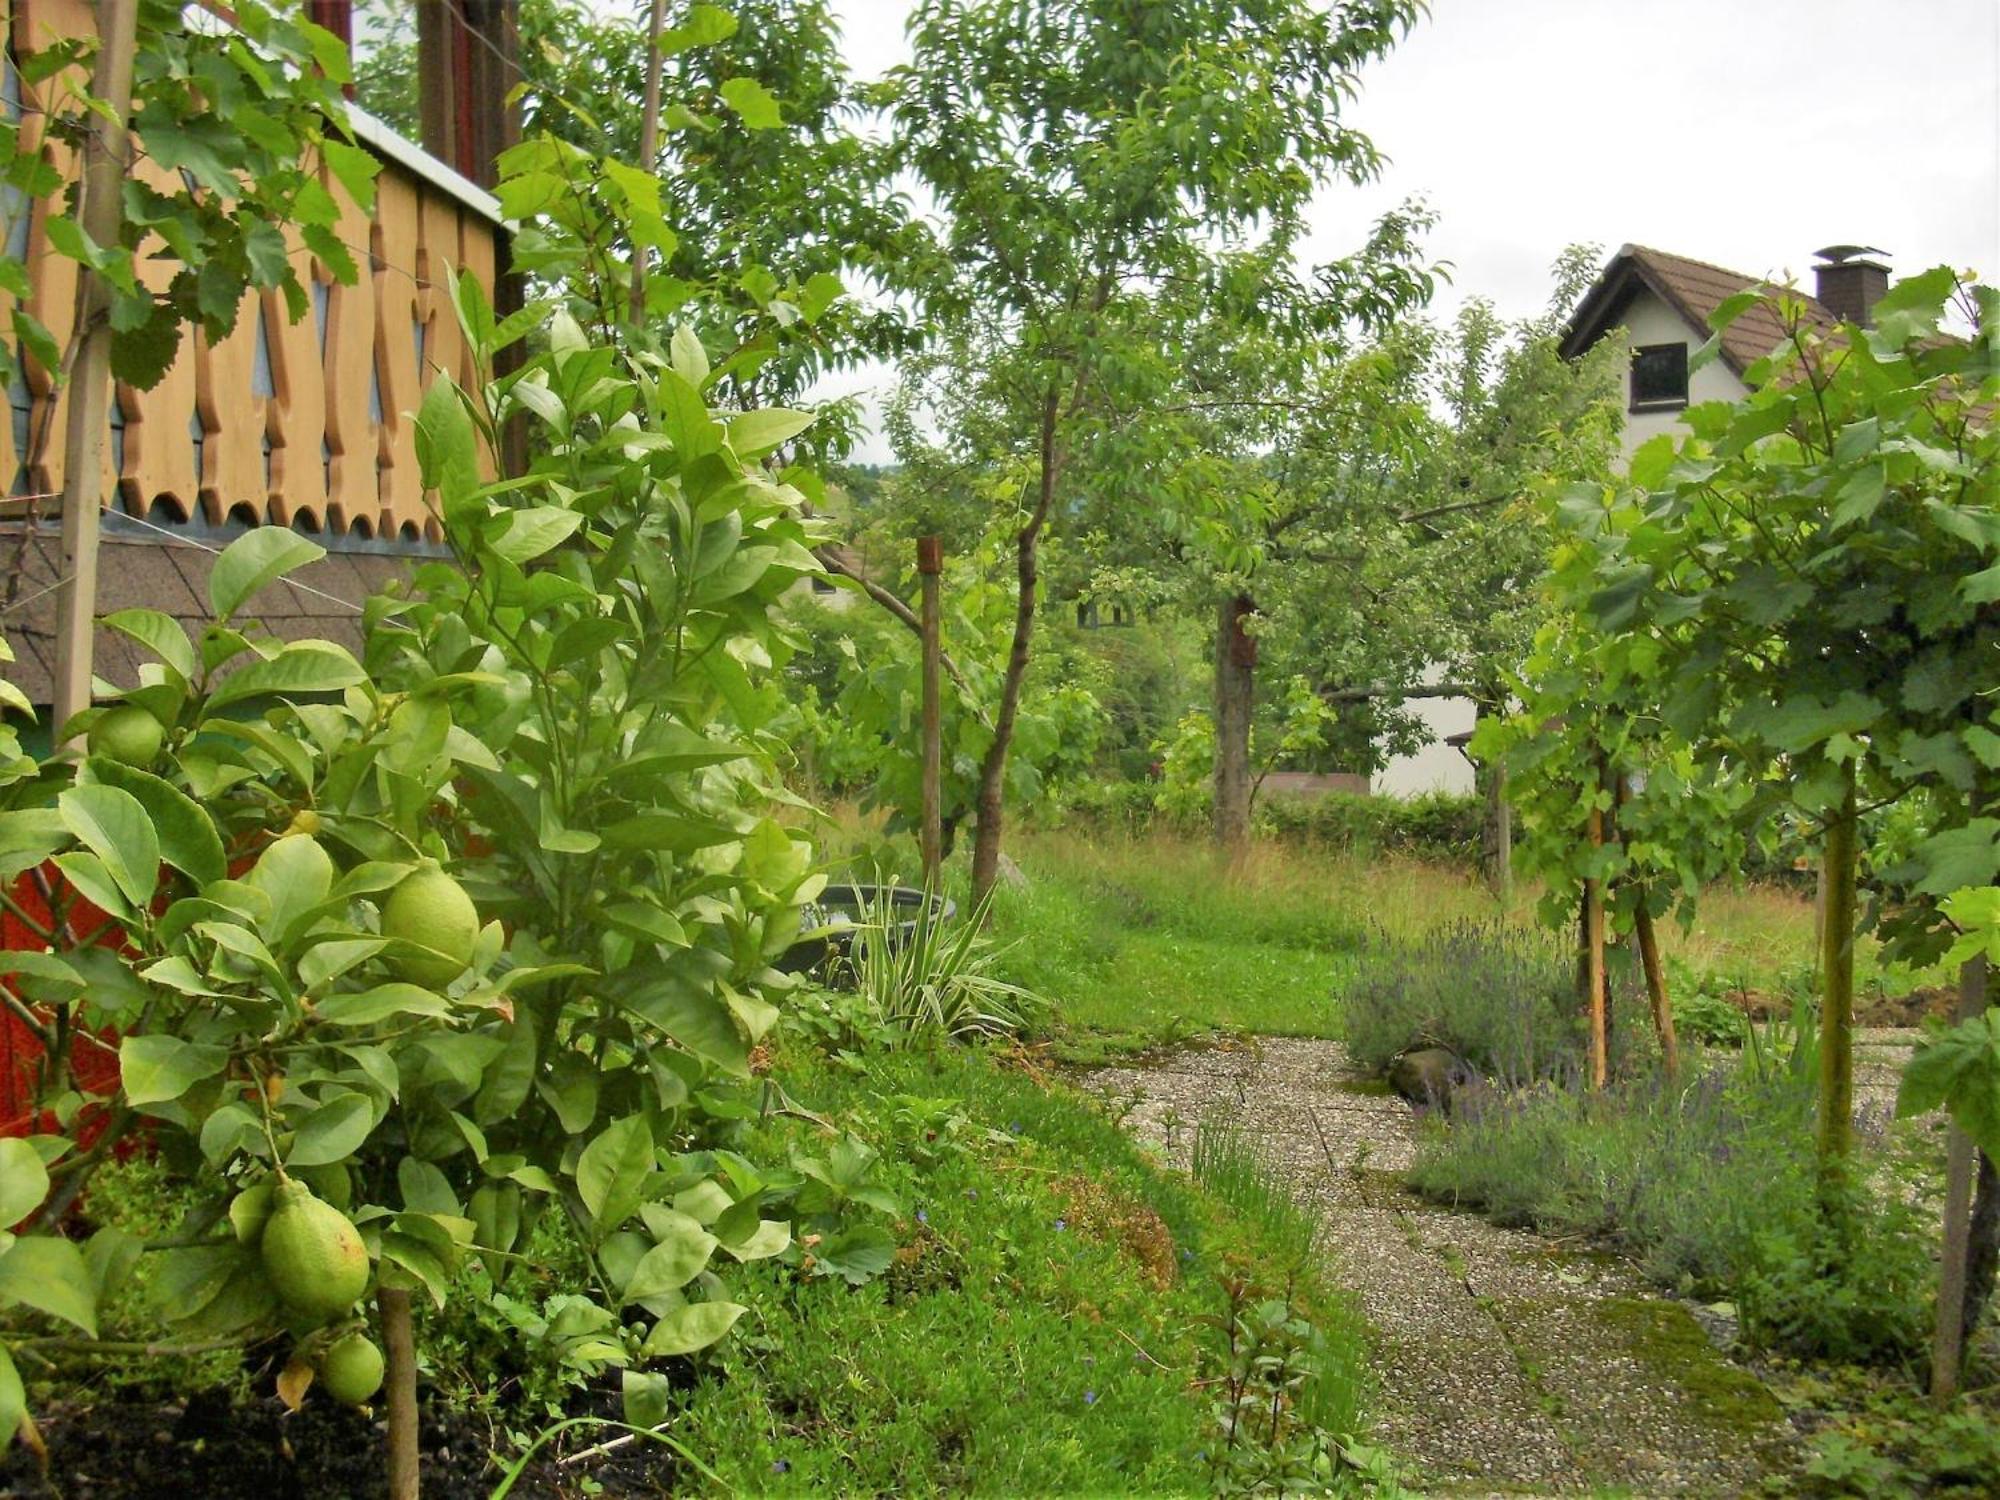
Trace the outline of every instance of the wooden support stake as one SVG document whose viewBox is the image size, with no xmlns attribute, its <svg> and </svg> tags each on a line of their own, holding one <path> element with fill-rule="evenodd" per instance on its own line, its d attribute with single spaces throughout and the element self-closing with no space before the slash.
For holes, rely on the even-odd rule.
<svg viewBox="0 0 2000 1500">
<path fill-rule="evenodd" d="M 1852 1132 L 1853 939 L 1856 913 L 1856 894 L 1858 815 L 1855 763 L 1849 761 L 1843 766 L 1845 785 L 1842 806 L 1826 830 L 1822 854 L 1826 900 L 1821 929 L 1821 972 L 1822 994 L 1817 1119 L 1817 1152 L 1823 1187 L 1831 1187 L 1849 1152 Z"/>
<path fill-rule="evenodd" d="M 1635 933 L 1640 954 L 1653 1019 L 1668 1077 L 1674 1078 L 1679 1072 L 1679 1054 L 1671 1003 L 1653 921 L 1641 891 L 1635 918 Z"/>
<path fill-rule="evenodd" d="M 926 889 L 935 891 L 941 884 L 942 841 L 941 810 L 941 624 L 940 579 L 942 564 L 941 539 L 934 535 L 917 539 L 917 562 L 921 591 L 920 626 L 922 661 L 921 752 L 921 793 L 922 799 L 920 841 Z"/>
<path fill-rule="evenodd" d="M 1608 1082 L 1608 1009 L 1606 1002 L 1605 914 L 1603 881 L 1592 877 L 1584 882 L 1583 936 L 1584 948 L 1584 981 L 1588 998 L 1590 1083 L 1593 1090 L 1601 1090 Z M 1588 816 L 1587 835 L 1593 857 L 1601 851 L 1605 842 L 1605 815 L 1594 799 Z"/>
<path fill-rule="evenodd" d="M 1931 1378 L 1931 1396 L 1941 1404 L 1957 1395 L 1962 1371 L 1972 1200 L 1978 1153 L 1973 1140 L 1954 1123 L 1948 1130 L 1946 1192 L 1943 1213 L 1943 1239 Z M 1986 1007 L 1986 961 L 1977 954 L 1960 967 L 1956 1020 L 1963 1021 L 1979 1015 Z"/>
<path fill-rule="evenodd" d="M 58 583 L 52 726 L 59 737 L 70 718 L 90 706 L 105 446 L 109 431 L 111 326 L 109 289 L 93 268 L 79 267 L 75 325 L 82 333 L 71 379 L 62 503 L 61 566 Z M 83 150 L 81 228 L 96 246 L 114 247 L 121 238 L 123 182 L 130 169 L 131 141 L 128 125 L 136 44 L 137 0 L 99 0 L 100 46 L 90 88 L 103 108 L 93 115 Z"/>
</svg>

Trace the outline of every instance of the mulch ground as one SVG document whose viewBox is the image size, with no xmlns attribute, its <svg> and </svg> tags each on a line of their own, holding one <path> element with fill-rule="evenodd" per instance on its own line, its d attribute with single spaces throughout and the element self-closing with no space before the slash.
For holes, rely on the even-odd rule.
<svg viewBox="0 0 2000 1500">
<path fill-rule="evenodd" d="M 48 1452 L 47 1469 L 19 1442 L 0 1455 L 0 1496 L 28 1500 L 233 1500 L 369 1500 L 388 1495 L 381 1420 L 354 1409 L 309 1399 L 300 1411 L 287 1414 L 275 1398 L 243 1401 L 213 1391 L 187 1400 L 159 1401 L 128 1397 L 37 1413 Z M 683 1477 L 668 1449 L 640 1443 L 575 1466 L 539 1457 L 509 1493 L 525 1500 L 571 1500 L 593 1481 L 602 1495 L 672 1493 Z M 487 1500 L 504 1474 L 489 1456 L 496 1436 L 477 1416 L 429 1408 L 423 1413 L 421 1486 L 425 1500 Z M 580 1433 L 577 1448 L 596 1441 Z"/>
</svg>

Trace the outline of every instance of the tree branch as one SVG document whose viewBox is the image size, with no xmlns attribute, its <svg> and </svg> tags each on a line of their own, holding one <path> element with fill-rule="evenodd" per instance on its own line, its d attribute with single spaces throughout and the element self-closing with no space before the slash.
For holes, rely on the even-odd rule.
<svg viewBox="0 0 2000 1500">
<path fill-rule="evenodd" d="M 856 582 L 869 597 L 921 638 L 921 621 L 905 602 L 891 591 L 865 577 L 845 560 L 836 548 L 828 545 L 813 549 L 815 556 L 829 571 Z M 972 688 L 948 653 L 940 651 L 940 664 L 961 691 L 967 706 L 981 724 L 990 731 L 993 727 L 991 720 L 977 700 Z"/>
</svg>

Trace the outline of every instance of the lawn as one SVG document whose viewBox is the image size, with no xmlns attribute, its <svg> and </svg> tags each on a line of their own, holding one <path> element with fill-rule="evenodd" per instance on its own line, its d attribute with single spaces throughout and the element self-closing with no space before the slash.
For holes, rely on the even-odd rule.
<svg viewBox="0 0 2000 1500">
<path fill-rule="evenodd" d="M 1340 1036 L 1339 994 L 1353 954 L 1371 923 L 1403 938 L 1456 921 L 1501 919 L 1528 928 L 1539 922 L 1532 891 L 1504 911 L 1468 872 L 1409 859 L 1371 856 L 1260 841 L 1232 866 L 1200 838 L 1158 831 L 1135 836 L 1095 829 L 1024 831 L 1011 846 L 1026 883 L 1005 885 L 995 896 L 994 931 L 1015 945 L 1005 960 L 1006 976 L 1055 999 L 1063 1022 L 1100 1040 L 1157 1041 L 1219 1028 L 1285 1035 Z M 1803 982 L 1815 963 L 1811 898 L 1768 885 L 1746 885 L 1708 891 L 1690 928 L 1663 923 L 1663 947 L 1692 972 L 1725 986 L 1770 989 Z M 1936 978 L 1883 969 L 1871 940 L 1857 950 L 1857 984 L 1895 991 Z"/>
</svg>

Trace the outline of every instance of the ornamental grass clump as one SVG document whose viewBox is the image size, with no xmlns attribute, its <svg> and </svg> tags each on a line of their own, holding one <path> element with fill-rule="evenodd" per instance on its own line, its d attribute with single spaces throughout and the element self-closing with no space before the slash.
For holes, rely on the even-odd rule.
<svg viewBox="0 0 2000 1500">
<path fill-rule="evenodd" d="M 864 906 L 862 918 L 837 977 L 851 983 L 868 1005 L 876 1021 L 897 1039 L 939 1034 L 953 1039 L 1021 1035 L 1047 1012 L 1047 1003 L 1028 989 L 999 978 L 993 970 L 1003 951 L 982 934 L 988 902 L 982 902 L 969 919 L 958 922 L 937 913 L 927 898 L 917 919 L 907 921 L 887 895 Z"/>
</svg>

